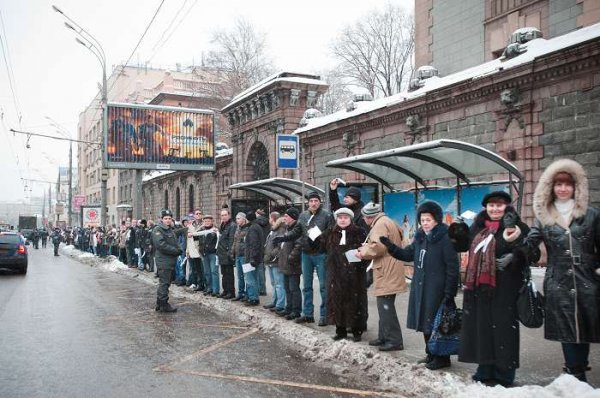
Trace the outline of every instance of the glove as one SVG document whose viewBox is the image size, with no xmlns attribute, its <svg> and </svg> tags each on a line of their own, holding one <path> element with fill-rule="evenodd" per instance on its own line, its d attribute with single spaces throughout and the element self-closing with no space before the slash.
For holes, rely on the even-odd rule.
<svg viewBox="0 0 600 398">
<path fill-rule="evenodd" d="M 504 271 L 508 265 L 512 262 L 513 258 L 513 254 L 512 253 L 508 253 L 496 259 L 496 268 L 500 271 Z"/>
<path fill-rule="evenodd" d="M 272 241 L 273 245 L 278 245 L 283 242 L 284 242 L 284 241 L 283 237 L 277 236 L 279 237 L 274 237 Z"/>
<path fill-rule="evenodd" d="M 507 228 L 515 228 L 516 225 L 518 220 L 518 216 L 516 212 L 510 211 L 511 212 L 506 212 L 502 219 L 504 227 Z"/>
<path fill-rule="evenodd" d="M 389 249 L 393 248 L 395 246 L 393 242 L 387 237 L 385 236 L 381 236 L 380 238 L 380 242 Z"/>
</svg>

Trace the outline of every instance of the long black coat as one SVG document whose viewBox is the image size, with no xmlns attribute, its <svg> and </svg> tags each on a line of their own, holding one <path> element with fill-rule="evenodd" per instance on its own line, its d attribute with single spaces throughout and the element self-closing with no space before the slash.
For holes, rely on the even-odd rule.
<svg viewBox="0 0 600 398">
<path fill-rule="evenodd" d="M 261 225 L 255 221 L 251 222 L 246 234 L 245 241 L 245 253 L 244 251 L 245 262 L 253 264 L 254 267 L 263 262 L 264 252 L 264 248 L 263 229 Z"/>
<path fill-rule="evenodd" d="M 301 261 L 302 241 L 299 237 L 298 239 L 286 241 L 283 245 L 279 253 L 278 263 L 281 271 L 284 275 L 301 275 L 302 272 L 301 267 Z M 291 226 L 286 226 L 285 231 L 291 231 L 295 229 L 301 229 L 297 221 Z"/>
<path fill-rule="evenodd" d="M 439 308 L 445 297 L 452 298 L 456 296 L 458 286 L 459 270 L 458 256 L 448 236 L 448 226 L 444 224 L 437 224 L 428 236 L 422 229 L 417 232 L 412 243 L 404 249 L 396 246 L 390 250 L 390 254 L 397 259 L 408 262 L 414 262 L 414 274 L 411 285 L 407 318 L 407 327 L 427 334 L 431 334 L 432 323 Z"/>
<path fill-rule="evenodd" d="M 367 305 L 367 295 L 365 271 L 369 261 L 349 263 L 345 255 L 348 250 L 356 249 L 362 245 L 366 238 L 366 231 L 352 224 L 346 228 L 346 245 L 339 245 L 342 234 L 342 229 L 336 225 L 327 236 L 326 247 L 328 252 L 326 263 L 327 297 L 327 311 L 328 323 L 348 327 L 358 331 L 364 331 L 366 327 L 367 315 L 366 311 Z"/>
<path fill-rule="evenodd" d="M 217 248 L 217 254 L 219 261 L 219 265 L 224 266 L 230 266 L 234 265 L 235 261 L 232 256 L 231 251 L 231 247 L 233 246 L 234 238 L 237 227 L 235 223 L 230 219 L 227 223 L 221 223 L 219 228 L 220 236 Z"/>
<path fill-rule="evenodd" d="M 486 286 L 464 291 L 463 310 L 463 320 L 461 332 L 461 345 L 459 355 L 459 361 L 487 365 L 493 365 L 502 370 L 515 369 L 519 367 L 519 355 L 520 345 L 519 322 L 517 318 L 516 305 L 519 290 L 523 283 L 522 268 L 528 265 L 520 253 L 523 241 L 529 231 L 529 227 L 519 220 L 518 224 L 521 234 L 517 240 L 509 243 L 503 239 L 504 226 L 502 224 L 495 235 L 496 246 L 495 257 L 498 258 L 509 253 L 514 253 L 514 261 L 504 271 L 496 270 L 496 286 L 493 290 Z M 490 219 L 484 209 L 476 218 L 471 228 L 471 239 L 485 227 L 485 221 Z M 512 207 L 507 207 L 506 212 L 513 211 Z"/>
</svg>

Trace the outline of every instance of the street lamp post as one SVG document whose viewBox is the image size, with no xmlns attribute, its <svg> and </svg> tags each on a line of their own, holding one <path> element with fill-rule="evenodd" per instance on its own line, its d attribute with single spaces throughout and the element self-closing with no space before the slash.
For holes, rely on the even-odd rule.
<svg viewBox="0 0 600 398">
<path fill-rule="evenodd" d="M 107 187 L 108 173 L 105 167 L 105 139 L 107 132 L 107 103 L 108 101 L 107 94 L 106 57 L 103 49 L 99 41 L 95 38 L 87 31 L 53 4 L 52 9 L 57 12 L 67 19 L 65 26 L 80 35 L 74 39 L 87 49 L 97 58 L 101 65 L 102 69 L 102 89 L 101 93 L 102 117 L 102 131 L 103 135 L 102 142 L 101 159 L 102 163 L 101 180 L 101 210 L 100 217 L 102 226 L 108 225 L 107 214 Z"/>
</svg>

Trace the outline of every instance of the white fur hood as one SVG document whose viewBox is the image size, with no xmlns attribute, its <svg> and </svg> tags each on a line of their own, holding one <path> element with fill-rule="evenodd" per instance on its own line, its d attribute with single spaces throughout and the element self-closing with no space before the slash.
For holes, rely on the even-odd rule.
<svg viewBox="0 0 600 398">
<path fill-rule="evenodd" d="M 555 161 L 545 169 L 540 178 L 534 193 L 533 202 L 533 208 L 536 218 L 544 225 L 550 225 L 559 224 L 568 229 L 568 225 L 564 225 L 553 204 L 554 199 L 553 192 L 553 182 L 555 175 L 561 172 L 565 172 L 571 175 L 575 181 L 575 190 L 574 197 L 575 203 L 571 218 L 576 219 L 585 215 L 588 208 L 589 199 L 588 180 L 585 172 L 582 166 L 578 163 L 569 159 L 560 159 Z"/>
</svg>

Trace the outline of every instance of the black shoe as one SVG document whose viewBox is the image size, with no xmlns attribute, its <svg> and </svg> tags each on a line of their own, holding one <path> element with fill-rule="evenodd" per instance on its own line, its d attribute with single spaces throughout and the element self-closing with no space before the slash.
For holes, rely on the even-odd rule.
<svg viewBox="0 0 600 398">
<path fill-rule="evenodd" d="M 220 298 L 225 298 L 228 294 L 229 293 L 223 292 L 217 296 Z"/>
<path fill-rule="evenodd" d="M 248 298 L 246 297 L 242 297 L 240 301 L 245 302 L 249 301 L 248 300 Z"/>
<path fill-rule="evenodd" d="M 286 317 L 291 314 L 291 313 L 292 312 L 284 310 L 279 310 L 275 312 L 277 316 Z"/>
<path fill-rule="evenodd" d="M 318 326 L 323 327 L 323 326 L 327 326 L 328 324 L 326 318 L 320 318 L 319 323 L 318 321 Z"/>
<path fill-rule="evenodd" d="M 276 308 L 275 307 L 275 305 L 273 304 L 266 304 L 268 305 L 264 305 L 263 308 L 268 309 Z"/>
<path fill-rule="evenodd" d="M 211 296 L 214 297 L 219 297 L 219 293 L 211 293 Z"/>
<path fill-rule="evenodd" d="M 385 341 L 381 339 L 377 338 L 377 339 L 372 340 L 367 343 L 371 346 L 381 346 L 385 344 Z"/>
<path fill-rule="evenodd" d="M 227 293 L 229 294 L 227 294 L 222 298 L 226 300 L 235 299 L 235 295 L 231 294 Z"/>
<path fill-rule="evenodd" d="M 161 312 L 169 313 L 173 312 L 177 312 L 177 308 L 173 307 L 167 302 L 163 304 L 161 303 L 159 310 Z"/>
<path fill-rule="evenodd" d="M 250 300 L 243 304 L 246 306 L 257 306 L 261 303 L 257 300 Z"/>
<path fill-rule="evenodd" d="M 261 292 L 260 291 L 259 296 L 267 296 L 267 293 L 265 292 Z"/>
<path fill-rule="evenodd" d="M 244 297 L 236 296 L 238 297 L 233 298 L 232 301 L 243 301 Z"/>
<path fill-rule="evenodd" d="M 331 338 L 335 341 L 341 340 L 347 338 L 347 334 L 336 334 Z"/>
<path fill-rule="evenodd" d="M 444 368 L 449 367 L 451 366 L 450 357 L 448 356 L 433 356 L 433 359 L 425 365 L 425 367 L 431 370 L 436 370 Z"/>
<path fill-rule="evenodd" d="M 206 296 L 212 295 L 212 291 L 208 290 L 206 290 L 202 293 Z"/>
<path fill-rule="evenodd" d="M 417 364 L 426 364 L 432 361 L 434 356 L 431 354 L 427 354 L 424 358 L 418 361 L 417 360 Z"/>
<path fill-rule="evenodd" d="M 284 319 L 289 320 L 293 320 L 298 321 L 296 320 L 300 319 L 300 314 L 296 313 L 290 313 L 284 317 L 286 318 Z"/>
<path fill-rule="evenodd" d="M 179 281 L 175 283 L 177 286 L 185 286 L 186 282 L 185 284 L 185 281 Z"/>
<path fill-rule="evenodd" d="M 277 307 L 273 307 L 269 309 L 269 311 L 274 312 L 282 311 L 284 309 L 278 309 Z"/>
<path fill-rule="evenodd" d="M 362 333 L 364 333 L 360 330 L 352 330 L 353 338 L 352 340 L 355 342 L 358 342 L 362 340 Z"/>
<path fill-rule="evenodd" d="M 400 351 L 404 349 L 403 344 L 396 344 L 386 343 L 383 345 L 379 346 L 379 351 L 386 351 L 384 352 L 393 351 Z"/>
<path fill-rule="evenodd" d="M 301 316 L 296 319 L 295 320 L 296 323 L 313 323 L 315 322 L 314 317 Z"/>
<path fill-rule="evenodd" d="M 205 289 L 201 286 L 197 286 L 192 290 L 198 292 L 203 292 L 204 290 Z"/>
</svg>

